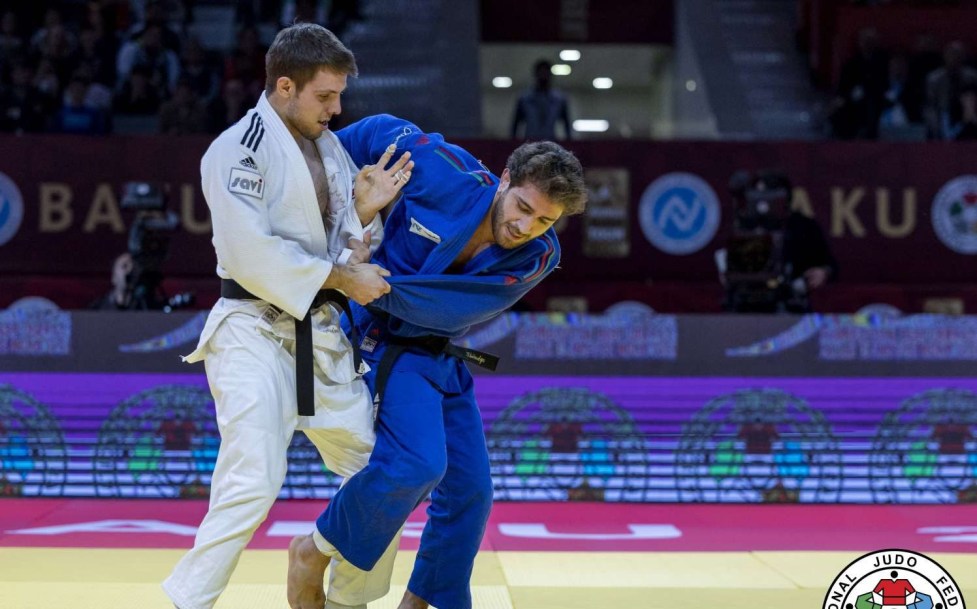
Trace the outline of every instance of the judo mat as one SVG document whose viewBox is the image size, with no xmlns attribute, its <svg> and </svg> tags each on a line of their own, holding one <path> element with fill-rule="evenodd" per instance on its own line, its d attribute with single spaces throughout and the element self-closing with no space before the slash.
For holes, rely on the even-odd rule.
<svg viewBox="0 0 977 609">
<path fill-rule="evenodd" d="M 887 548 L 902 548 L 922 553 L 939 563 L 957 585 L 957 608 L 977 603 L 977 514 L 972 506 L 728 505 L 562 503 L 497 503 L 471 581 L 476 609 L 540 609 L 720 607 L 737 609 L 823 607 L 831 584 L 853 560 L 866 553 Z M 205 501 L 181 500 L 0 499 L 0 607 L 7 609 L 52 609 L 173 608 L 158 585 L 191 542 L 195 525 L 206 510 Z M 307 531 L 322 502 L 280 500 L 247 549 L 217 609 L 285 609 L 286 546 L 292 535 Z M 424 517 L 420 508 L 407 524 L 389 595 L 370 605 L 371 609 L 396 608 L 408 580 Z"/>
</svg>

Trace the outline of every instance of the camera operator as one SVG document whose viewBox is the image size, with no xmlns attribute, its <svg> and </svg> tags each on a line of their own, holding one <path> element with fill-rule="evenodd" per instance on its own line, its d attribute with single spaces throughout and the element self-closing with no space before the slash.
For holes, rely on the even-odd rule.
<svg viewBox="0 0 977 609">
<path fill-rule="evenodd" d="M 755 173 L 737 172 L 731 177 L 729 188 L 734 205 L 732 232 L 725 253 L 716 257 L 720 260 L 721 280 L 726 290 L 724 309 L 739 312 L 779 312 L 806 313 L 811 311 L 809 294 L 837 278 L 838 264 L 831 252 L 822 229 L 815 220 L 791 208 L 793 186 L 785 174 L 770 169 Z"/>
<path fill-rule="evenodd" d="M 138 213 L 130 231 L 128 249 L 133 259 L 133 268 L 130 274 L 127 288 L 130 295 L 130 308 L 137 310 L 165 310 L 170 301 L 162 287 L 163 275 L 161 267 L 168 254 L 170 234 L 176 230 L 178 219 L 172 212 L 167 212 L 162 209 L 144 209 Z"/>
<path fill-rule="evenodd" d="M 111 277 L 112 287 L 110 291 L 90 304 L 88 308 L 96 310 L 125 310 L 129 308 L 131 295 L 128 289 L 128 279 L 133 267 L 133 261 L 132 256 L 128 251 L 116 257 L 113 263 Z"/>
<path fill-rule="evenodd" d="M 113 287 L 110 292 L 92 304 L 90 308 L 105 310 L 161 310 L 167 312 L 194 304 L 193 294 L 183 293 L 168 297 L 162 286 L 163 276 L 161 265 L 168 256 L 170 235 L 175 232 L 179 224 L 179 219 L 174 213 L 166 210 L 166 196 L 162 189 L 154 185 L 140 182 L 126 183 L 121 205 L 122 209 L 133 210 L 137 213 L 129 232 L 127 252 L 117 257 L 113 265 L 112 280 Z"/>
</svg>

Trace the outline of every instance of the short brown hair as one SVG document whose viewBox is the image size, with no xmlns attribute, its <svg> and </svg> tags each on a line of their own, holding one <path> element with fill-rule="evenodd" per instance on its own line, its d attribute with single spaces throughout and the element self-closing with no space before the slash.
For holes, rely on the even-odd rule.
<svg viewBox="0 0 977 609">
<path fill-rule="evenodd" d="M 278 33 L 266 54 L 266 92 L 270 93 L 275 90 L 278 78 L 287 77 L 295 81 L 298 92 L 324 68 L 336 73 L 356 76 L 358 72 L 353 54 L 333 33 L 321 26 L 311 23 L 298 23 L 283 29 Z"/>
<path fill-rule="evenodd" d="M 509 156 L 506 166 L 509 171 L 512 186 L 519 186 L 528 182 L 555 203 L 563 207 L 564 215 L 575 215 L 584 212 L 587 200 L 587 192 L 581 164 L 574 154 L 552 141 L 528 142 L 520 146 Z"/>
</svg>

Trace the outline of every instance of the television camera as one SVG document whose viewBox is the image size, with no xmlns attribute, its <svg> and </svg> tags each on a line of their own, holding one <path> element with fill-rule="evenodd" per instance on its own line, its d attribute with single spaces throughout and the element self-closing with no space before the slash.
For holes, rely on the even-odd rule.
<svg viewBox="0 0 977 609">
<path fill-rule="evenodd" d="M 726 248 L 725 267 L 721 270 L 725 290 L 724 309 L 736 312 L 799 312 L 809 310 L 808 294 L 803 278 L 792 279 L 793 269 L 785 250 L 792 194 L 790 181 L 785 174 L 774 171 L 762 171 L 755 174 L 738 170 L 730 179 L 729 190 L 733 203 L 733 224 Z"/>
<path fill-rule="evenodd" d="M 161 267 L 169 252 L 170 238 L 179 226 L 179 217 L 167 208 L 167 193 L 162 187 L 146 182 L 130 182 L 125 184 L 120 206 L 124 210 L 136 211 L 136 215 L 129 232 L 127 248 L 133 260 L 132 269 L 126 280 L 126 308 L 134 310 L 171 310 L 192 305 L 195 299 L 192 293 L 181 293 L 169 298 L 162 287 L 163 275 Z"/>
</svg>

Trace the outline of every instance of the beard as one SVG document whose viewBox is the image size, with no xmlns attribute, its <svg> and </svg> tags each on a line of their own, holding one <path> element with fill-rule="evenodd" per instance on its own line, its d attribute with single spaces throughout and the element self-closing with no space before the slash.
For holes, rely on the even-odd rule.
<svg viewBox="0 0 977 609">
<path fill-rule="evenodd" d="M 297 130 L 303 138 L 312 141 L 317 140 L 322 133 L 319 127 L 319 123 L 315 123 L 313 127 L 303 123 L 299 114 L 297 101 L 293 99 L 289 101 L 286 107 L 286 115 L 293 128 Z"/>
<path fill-rule="evenodd" d="M 499 195 L 493 203 L 491 211 L 491 225 L 494 240 L 496 244 L 504 249 L 514 249 L 524 244 L 529 240 L 524 237 L 518 239 L 511 234 L 507 225 L 504 220 L 504 195 Z"/>
</svg>

